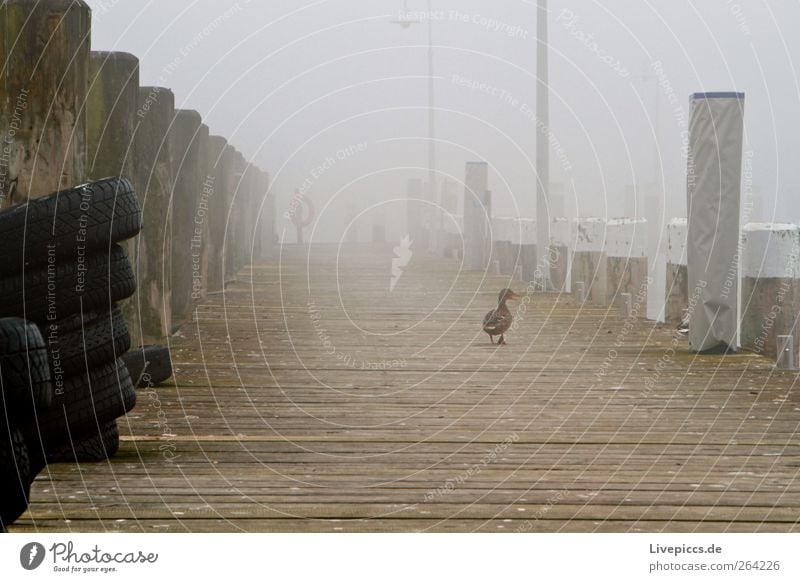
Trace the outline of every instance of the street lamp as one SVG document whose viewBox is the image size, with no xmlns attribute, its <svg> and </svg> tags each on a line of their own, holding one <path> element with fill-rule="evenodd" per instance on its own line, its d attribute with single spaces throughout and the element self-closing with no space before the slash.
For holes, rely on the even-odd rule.
<svg viewBox="0 0 800 582">
<path fill-rule="evenodd" d="M 435 111 L 434 68 L 433 49 L 432 0 L 428 0 L 427 4 L 428 40 L 428 121 L 428 139 L 429 143 L 428 160 L 428 197 L 429 201 L 435 203 L 436 197 L 436 159 L 435 136 Z M 391 22 L 405 29 L 409 29 L 412 25 L 421 23 L 421 20 L 408 16 L 407 2 L 404 2 L 404 13 Z M 440 238 L 443 227 L 443 214 L 439 208 L 439 234 L 436 239 Z"/>
</svg>

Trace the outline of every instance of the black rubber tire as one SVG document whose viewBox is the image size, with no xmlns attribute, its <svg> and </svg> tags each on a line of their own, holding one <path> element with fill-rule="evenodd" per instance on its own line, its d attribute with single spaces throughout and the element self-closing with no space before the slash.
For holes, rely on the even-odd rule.
<svg viewBox="0 0 800 582">
<path fill-rule="evenodd" d="M 43 410 L 52 404 L 53 393 L 46 345 L 39 329 L 33 324 L 17 318 L 0 319 L 0 412 L 5 419 L 6 413 L 15 418 L 29 419 L 36 410 Z"/>
<path fill-rule="evenodd" d="M 150 345 L 136 348 L 126 353 L 123 357 L 132 378 L 138 387 L 145 388 L 157 386 L 161 384 L 172 377 L 173 373 L 170 353 L 168 348 L 160 345 Z"/>
<path fill-rule="evenodd" d="M 3 234 L 4 241 L 0 249 L 0 276 L 7 276 L 45 266 L 52 253 L 59 259 L 74 261 L 79 247 L 83 246 L 87 252 L 99 251 L 108 248 L 109 244 L 135 237 L 142 229 L 142 212 L 135 192 L 130 182 L 123 178 L 107 178 L 52 194 L 0 212 L 0 230 Z"/>
<path fill-rule="evenodd" d="M 99 432 L 96 430 L 79 437 L 72 443 L 61 444 L 45 451 L 46 463 L 100 462 L 113 457 L 118 451 L 120 442 L 118 426 L 116 420 L 101 426 Z"/>
<path fill-rule="evenodd" d="M 5 530 L 19 518 L 27 509 L 30 497 L 30 486 L 34 477 L 31 473 L 30 460 L 26 443 L 21 431 L 13 427 L 9 428 L 5 422 L 0 422 L 0 529 Z"/>
<path fill-rule="evenodd" d="M 113 244 L 110 250 L 87 255 L 84 262 L 62 262 L 55 264 L 49 276 L 48 267 L 19 275 L 0 279 L 0 317 L 21 316 L 42 325 L 76 313 L 91 310 L 108 311 L 113 304 L 132 295 L 136 289 L 136 280 L 131 265 L 123 248 Z"/>
<path fill-rule="evenodd" d="M 38 416 L 37 425 L 32 428 L 32 433 L 38 431 L 38 438 L 34 433 L 31 438 L 38 440 L 46 452 L 55 446 L 64 445 L 124 415 L 136 405 L 136 393 L 124 361 L 120 359 L 90 371 L 86 374 L 69 378 L 64 381 L 64 389 L 62 394 L 56 392 L 53 404 L 48 410 Z"/>
<path fill-rule="evenodd" d="M 41 331 L 48 336 L 51 377 L 56 381 L 61 381 L 66 377 L 80 374 L 106 363 L 117 360 L 131 348 L 131 339 L 127 325 L 120 309 L 115 304 L 110 311 L 91 311 L 82 315 L 76 314 L 60 321 L 42 326 Z"/>
</svg>

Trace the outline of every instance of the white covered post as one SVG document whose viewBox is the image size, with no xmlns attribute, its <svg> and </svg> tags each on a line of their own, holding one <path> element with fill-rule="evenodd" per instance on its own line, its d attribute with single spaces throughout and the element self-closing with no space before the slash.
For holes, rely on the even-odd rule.
<svg viewBox="0 0 800 582">
<path fill-rule="evenodd" d="M 632 309 L 634 317 L 647 315 L 648 271 L 647 244 L 647 220 L 639 218 L 619 218 L 607 221 L 606 241 L 607 269 L 607 303 L 622 306 L 622 294 L 630 294 L 633 302 Z"/>
<path fill-rule="evenodd" d="M 678 324 L 682 322 L 684 313 L 688 307 L 688 283 L 686 246 L 688 227 L 687 218 L 674 218 L 667 225 L 666 279 L 665 308 L 665 323 Z"/>
<path fill-rule="evenodd" d="M 692 96 L 690 111 L 688 165 L 687 178 L 688 226 L 688 291 L 692 300 L 690 304 L 689 347 L 691 351 L 722 353 L 735 350 L 738 343 L 738 308 L 740 207 L 743 127 L 744 93 L 699 93 Z"/>
<path fill-rule="evenodd" d="M 586 301 L 596 305 L 606 305 L 607 292 L 606 259 L 605 251 L 606 221 L 602 218 L 577 218 L 573 223 L 575 230 L 572 238 L 575 242 L 575 248 L 573 252 L 571 274 L 572 281 L 582 281 L 585 285 Z"/>
<path fill-rule="evenodd" d="M 752 223 L 745 226 L 743 236 L 741 345 L 758 353 L 774 356 L 777 349 L 776 336 L 785 335 L 794 336 L 794 346 L 800 346 L 800 338 L 795 321 L 800 310 L 800 227 L 792 224 Z"/>
</svg>

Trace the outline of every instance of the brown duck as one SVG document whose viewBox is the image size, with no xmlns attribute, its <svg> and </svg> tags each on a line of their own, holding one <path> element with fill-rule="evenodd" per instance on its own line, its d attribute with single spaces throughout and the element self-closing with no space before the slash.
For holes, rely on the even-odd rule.
<svg viewBox="0 0 800 582">
<path fill-rule="evenodd" d="M 504 335 L 511 326 L 513 319 L 512 315 L 506 304 L 508 300 L 519 299 L 520 296 L 515 293 L 510 289 L 506 288 L 500 292 L 497 307 L 485 315 L 483 322 L 483 331 L 489 335 L 491 343 L 495 343 L 493 337 L 499 335 L 498 344 L 505 344 Z"/>
</svg>

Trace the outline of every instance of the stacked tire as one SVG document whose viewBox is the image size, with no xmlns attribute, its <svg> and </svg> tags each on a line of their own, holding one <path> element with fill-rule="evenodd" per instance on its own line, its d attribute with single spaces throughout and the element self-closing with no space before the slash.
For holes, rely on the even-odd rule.
<svg viewBox="0 0 800 582">
<path fill-rule="evenodd" d="M 0 212 L 0 319 L 0 333 L 1 411 L 6 426 L 0 426 L 0 528 L 4 528 L 25 510 L 31 481 L 49 462 L 100 461 L 116 453 L 120 441 L 116 421 L 134 407 L 136 400 L 135 386 L 121 357 L 131 348 L 127 325 L 117 305 L 136 291 L 136 280 L 125 250 L 117 244 L 138 234 L 141 229 L 141 210 L 131 184 L 123 178 L 109 178 L 67 190 Z"/>
</svg>

